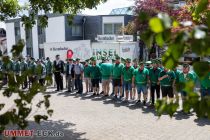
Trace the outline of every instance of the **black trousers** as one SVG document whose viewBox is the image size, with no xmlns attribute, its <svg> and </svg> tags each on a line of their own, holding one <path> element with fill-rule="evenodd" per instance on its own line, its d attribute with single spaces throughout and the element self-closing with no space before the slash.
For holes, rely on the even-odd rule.
<svg viewBox="0 0 210 140">
<path fill-rule="evenodd" d="M 154 104 L 155 97 L 155 93 L 156 91 L 157 99 L 160 99 L 160 85 L 154 84 L 156 85 L 151 85 L 151 92 L 152 104 Z"/>
<path fill-rule="evenodd" d="M 45 79 L 39 79 L 39 84 L 40 82 L 41 86 L 44 86 L 45 82 Z"/>
<path fill-rule="evenodd" d="M 83 86 L 81 76 L 81 74 L 77 75 L 76 73 L 75 77 L 76 75 L 75 80 L 75 82 L 77 86 L 78 90 L 78 92 L 82 93 L 83 91 Z"/>
<path fill-rule="evenodd" d="M 55 80 L 57 87 L 58 92 L 59 90 L 63 90 L 63 79 L 60 72 L 56 72 L 54 73 L 55 77 Z"/>
</svg>

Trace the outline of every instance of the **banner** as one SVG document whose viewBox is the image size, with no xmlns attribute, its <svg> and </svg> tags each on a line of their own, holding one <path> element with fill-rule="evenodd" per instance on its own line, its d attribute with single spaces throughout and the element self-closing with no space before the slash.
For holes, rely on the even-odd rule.
<svg viewBox="0 0 210 140">
<path fill-rule="evenodd" d="M 43 46 L 45 53 L 45 57 L 49 57 L 52 60 L 54 60 L 56 55 L 59 54 L 61 59 L 64 60 L 68 59 L 67 58 L 67 52 L 68 50 L 72 50 L 73 53 L 72 58 L 77 59 L 75 58 L 79 58 L 82 60 L 80 61 L 85 61 L 85 60 L 90 58 L 92 55 L 92 51 L 90 45 L 90 40 L 81 40 L 77 41 L 69 41 L 65 42 L 47 43 L 43 44 Z"/>
</svg>

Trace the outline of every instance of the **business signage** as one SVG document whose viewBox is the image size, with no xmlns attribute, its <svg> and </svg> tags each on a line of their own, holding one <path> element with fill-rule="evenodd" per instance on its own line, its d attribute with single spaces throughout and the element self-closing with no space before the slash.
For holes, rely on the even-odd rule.
<svg viewBox="0 0 210 140">
<path fill-rule="evenodd" d="M 97 36 L 96 40 L 100 42 L 132 42 L 133 40 L 133 35 L 97 35 Z"/>
</svg>

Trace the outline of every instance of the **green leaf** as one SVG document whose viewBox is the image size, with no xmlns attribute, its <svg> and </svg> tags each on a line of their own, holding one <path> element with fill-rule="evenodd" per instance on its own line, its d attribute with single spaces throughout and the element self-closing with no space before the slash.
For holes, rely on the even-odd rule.
<svg viewBox="0 0 210 140">
<path fill-rule="evenodd" d="M 163 32 L 164 28 L 163 27 L 162 22 L 159 18 L 155 17 L 155 18 L 150 19 L 149 24 L 150 28 L 153 32 L 158 33 Z"/>
<path fill-rule="evenodd" d="M 208 74 L 209 70 L 209 66 L 208 62 L 196 62 L 193 64 L 193 68 L 198 76 L 201 78 L 202 78 Z"/>
<path fill-rule="evenodd" d="M 163 37 L 161 33 L 158 33 L 155 37 L 156 43 L 157 41 L 158 46 L 162 47 L 164 44 L 164 42 Z"/>
<path fill-rule="evenodd" d="M 171 20 L 168 14 L 166 13 L 159 13 L 158 16 L 162 21 L 164 25 L 165 28 L 167 29 L 171 27 Z"/>
<path fill-rule="evenodd" d="M 200 0 L 197 7 L 196 6 L 195 14 L 198 15 L 205 10 L 206 10 L 209 3 L 208 4 L 208 0 Z"/>
</svg>

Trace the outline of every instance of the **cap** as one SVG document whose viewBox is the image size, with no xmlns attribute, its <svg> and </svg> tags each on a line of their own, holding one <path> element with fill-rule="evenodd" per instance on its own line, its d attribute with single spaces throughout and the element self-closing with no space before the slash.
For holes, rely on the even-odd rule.
<svg viewBox="0 0 210 140">
<path fill-rule="evenodd" d="M 76 58 L 76 61 L 80 60 L 80 58 Z"/>
<path fill-rule="evenodd" d="M 133 62 L 137 62 L 137 61 L 136 57 L 134 60 L 133 58 Z"/>
<path fill-rule="evenodd" d="M 183 67 L 189 67 L 189 64 L 187 63 L 183 63 Z"/>
<path fill-rule="evenodd" d="M 145 65 L 146 64 L 152 64 L 152 61 L 146 61 Z"/>
<path fill-rule="evenodd" d="M 96 57 L 92 57 L 91 60 L 92 61 L 96 61 Z"/>
<path fill-rule="evenodd" d="M 140 64 L 138 65 L 143 65 L 145 63 L 142 61 L 138 63 Z"/>
<path fill-rule="evenodd" d="M 121 58 L 117 55 L 115 55 L 115 59 L 119 59 Z"/>
<path fill-rule="evenodd" d="M 128 58 L 127 57 L 126 62 L 130 63 L 132 61 L 130 60 L 132 59 Z"/>
<path fill-rule="evenodd" d="M 85 62 L 89 62 L 89 59 L 86 59 Z"/>
<path fill-rule="evenodd" d="M 71 58 L 67 59 L 70 61 L 73 61 L 73 59 Z"/>
</svg>

